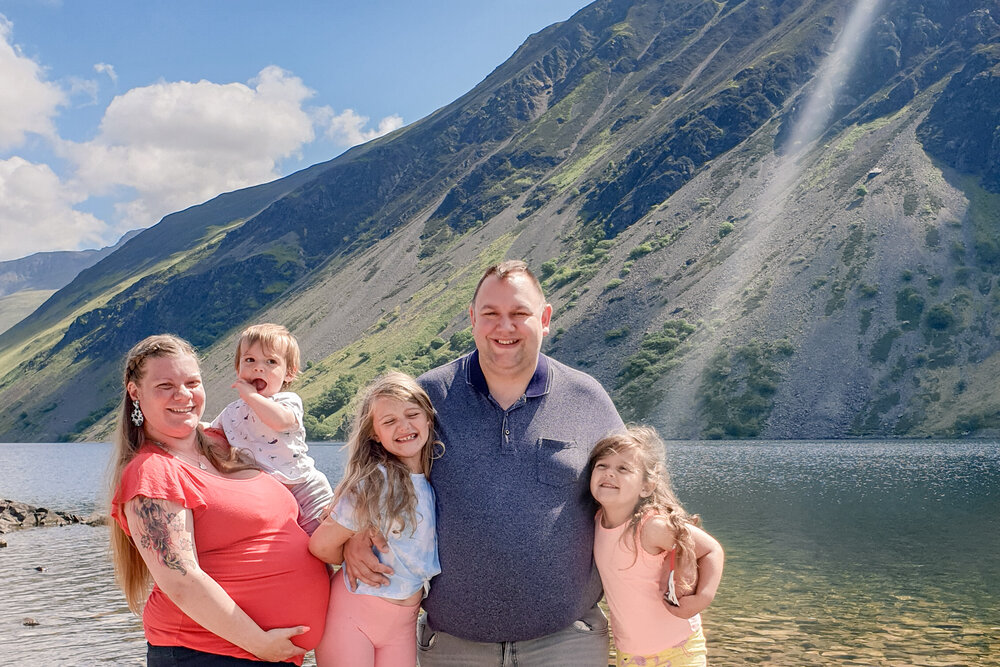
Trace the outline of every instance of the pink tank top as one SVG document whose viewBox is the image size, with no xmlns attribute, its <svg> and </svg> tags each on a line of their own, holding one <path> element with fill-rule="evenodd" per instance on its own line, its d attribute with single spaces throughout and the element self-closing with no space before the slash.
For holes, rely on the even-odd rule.
<svg viewBox="0 0 1000 667">
<path fill-rule="evenodd" d="M 668 611 L 659 588 L 659 581 L 665 559 L 670 552 L 653 555 L 645 551 L 640 544 L 635 544 L 638 558 L 622 538 L 629 522 L 608 530 L 601 525 L 602 509 L 595 516 L 594 558 L 601 577 L 611 616 L 611 623 L 616 648 L 623 652 L 640 655 L 651 655 L 681 644 L 701 626 L 700 614 L 688 619 L 677 618 Z"/>
</svg>

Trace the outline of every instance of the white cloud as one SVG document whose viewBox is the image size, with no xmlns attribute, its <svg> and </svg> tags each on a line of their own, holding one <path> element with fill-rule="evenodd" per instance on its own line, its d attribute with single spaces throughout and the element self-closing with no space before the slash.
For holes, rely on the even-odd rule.
<svg viewBox="0 0 1000 667">
<path fill-rule="evenodd" d="M 103 73 L 107 75 L 115 85 L 117 83 L 118 79 L 114 66 L 106 63 L 98 63 L 93 66 L 94 71 L 98 73 Z"/>
<path fill-rule="evenodd" d="M 0 236 L 3 240 L 0 250 L 0 261 L 21 257 L 43 249 L 79 249 L 102 246 L 107 229 L 104 223 L 92 215 L 74 210 L 73 206 L 87 197 L 81 193 L 73 193 L 47 165 L 30 163 L 19 156 L 0 161 Z"/>
<path fill-rule="evenodd" d="M 70 97 L 83 96 L 87 100 L 86 105 L 95 105 L 97 102 L 98 88 L 98 84 L 96 80 L 84 79 L 77 77 L 68 77 L 69 93 Z"/>
<path fill-rule="evenodd" d="M 117 204 L 122 228 L 147 227 L 167 214 L 205 201 L 221 193 L 278 178 L 277 162 L 300 151 L 303 145 L 314 140 L 313 122 L 302 104 L 313 94 L 299 78 L 273 65 L 262 70 L 248 85 L 238 83 L 220 84 L 209 82 L 163 82 L 131 90 L 114 98 L 106 110 L 97 138 L 84 144 L 64 144 L 64 152 L 77 166 L 77 178 L 84 187 L 97 194 L 109 193 L 123 186 L 133 189 L 137 197 Z"/>
<path fill-rule="evenodd" d="M 382 118 L 375 129 L 363 129 L 369 122 L 369 117 L 357 114 L 353 109 L 345 109 L 344 111 L 329 118 L 327 122 L 326 135 L 341 146 L 349 147 L 366 142 L 389 133 L 403 126 L 403 119 L 395 114 Z"/>
<path fill-rule="evenodd" d="M 106 109 L 95 137 L 81 144 L 59 138 L 55 117 L 72 99 L 84 105 L 97 103 L 101 75 L 106 75 L 115 86 L 119 80 L 113 64 L 94 64 L 95 80 L 67 77 L 62 86 L 47 80 L 47 69 L 24 54 L 12 41 L 12 24 L 0 13 L 0 239 L 0 261 L 42 250 L 99 247 L 113 242 L 122 231 L 154 224 L 167 214 L 207 201 L 220 193 L 266 182 L 279 177 L 278 163 L 299 154 L 315 138 L 317 128 L 330 139 L 347 148 L 403 127 L 399 115 L 388 116 L 370 128 L 368 118 L 348 109 L 337 115 L 330 107 L 306 106 L 313 93 L 298 76 L 272 65 L 245 84 L 175 81 L 134 88 L 116 96 Z M 23 147 L 27 151 L 31 134 L 41 136 L 58 157 L 51 167 L 27 154 L 11 157 Z M 107 221 L 77 210 L 85 201 L 106 196 L 116 212 Z"/>
<path fill-rule="evenodd" d="M 0 14 L 0 151 L 22 145 L 28 132 L 50 137 L 55 135 L 52 119 L 58 107 L 65 103 L 64 93 L 54 84 L 45 80 L 42 68 L 32 60 L 24 56 L 18 47 L 10 42 L 12 24 Z"/>
</svg>

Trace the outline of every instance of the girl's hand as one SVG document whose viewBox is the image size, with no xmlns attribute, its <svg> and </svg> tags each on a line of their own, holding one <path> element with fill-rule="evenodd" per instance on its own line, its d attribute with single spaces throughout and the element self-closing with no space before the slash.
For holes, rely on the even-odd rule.
<svg viewBox="0 0 1000 667">
<path fill-rule="evenodd" d="M 378 587 L 389 583 L 388 577 L 395 572 L 392 568 L 380 562 L 371 549 L 373 545 L 383 552 L 388 550 L 387 542 L 382 534 L 371 529 L 356 534 L 345 543 L 343 549 L 344 566 L 349 584 L 354 591 L 357 587 L 359 580 L 369 585 Z"/>
<path fill-rule="evenodd" d="M 355 532 L 338 523 L 330 514 L 330 507 L 323 511 L 326 515 L 309 540 L 309 550 L 314 556 L 327 563 L 338 565 L 344 561 L 344 546 L 350 538 L 354 536 Z"/>
<path fill-rule="evenodd" d="M 309 626 L 298 626 L 291 628 L 276 628 L 265 632 L 263 640 L 259 647 L 255 647 L 250 651 L 259 659 L 266 662 L 282 662 L 306 653 L 306 649 L 300 647 L 291 642 L 291 637 L 297 636 L 309 631 Z"/>
<path fill-rule="evenodd" d="M 681 618 L 690 618 L 706 609 L 714 599 L 720 583 L 724 565 L 724 551 L 720 544 L 704 530 L 692 525 L 689 529 L 695 544 L 695 553 L 697 561 L 697 568 L 696 591 L 692 594 L 678 597 L 678 607 L 663 602 L 670 613 Z"/>
<path fill-rule="evenodd" d="M 700 613 L 707 607 L 711 600 L 705 601 L 696 594 L 683 596 L 678 598 L 678 605 L 664 603 L 669 613 L 679 618 L 685 619 L 689 619 Z"/>
</svg>

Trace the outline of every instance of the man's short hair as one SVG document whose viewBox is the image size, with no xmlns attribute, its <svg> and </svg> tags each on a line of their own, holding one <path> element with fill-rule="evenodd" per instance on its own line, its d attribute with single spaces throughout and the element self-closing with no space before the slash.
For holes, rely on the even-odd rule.
<svg viewBox="0 0 1000 667">
<path fill-rule="evenodd" d="M 513 274 L 524 274 L 536 288 L 544 301 L 544 293 L 538 279 L 528 267 L 527 263 L 521 260 L 505 260 L 487 268 L 477 285 L 472 298 L 472 304 L 474 305 L 482 284 L 486 279 L 492 275 L 496 276 L 502 280 Z"/>
</svg>

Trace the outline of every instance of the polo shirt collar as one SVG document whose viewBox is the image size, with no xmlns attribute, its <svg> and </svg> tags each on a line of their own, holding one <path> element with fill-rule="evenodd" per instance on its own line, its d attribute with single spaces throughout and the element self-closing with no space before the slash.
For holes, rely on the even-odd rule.
<svg viewBox="0 0 1000 667">
<path fill-rule="evenodd" d="M 525 392 L 526 398 L 533 398 L 543 396 L 548 392 L 549 382 L 549 365 L 546 355 L 539 354 L 535 370 Z M 468 383 L 472 385 L 475 389 L 484 395 L 489 396 L 489 389 L 479 361 L 479 350 L 474 350 L 469 356 L 467 366 L 466 378 Z"/>
</svg>

